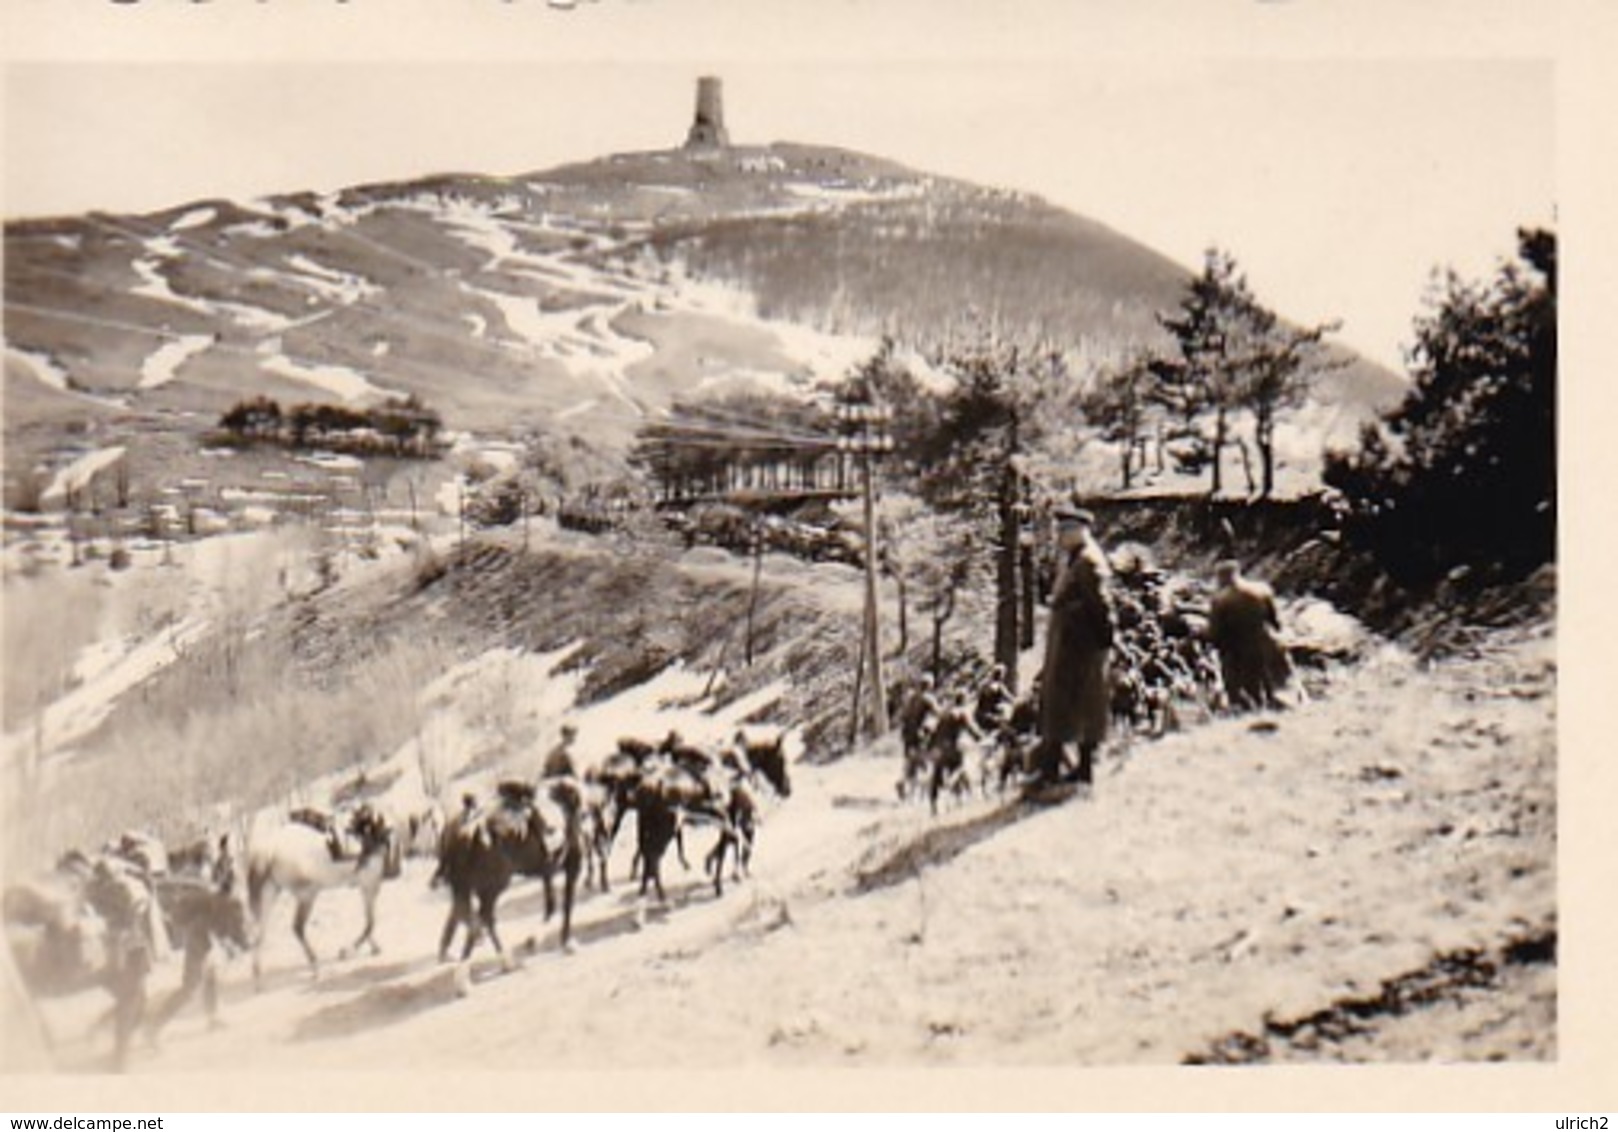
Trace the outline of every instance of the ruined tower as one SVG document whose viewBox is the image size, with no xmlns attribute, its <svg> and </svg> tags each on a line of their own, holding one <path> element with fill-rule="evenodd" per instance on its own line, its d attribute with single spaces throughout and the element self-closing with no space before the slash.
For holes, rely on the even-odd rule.
<svg viewBox="0 0 1618 1132">
<path fill-rule="evenodd" d="M 685 143 L 686 149 L 726 148 L 729 144 L 728 134 L 724 124 L 721 80 L 717 77 L 705 76 L 698 79 L 695 115 Z"/>
</svg>

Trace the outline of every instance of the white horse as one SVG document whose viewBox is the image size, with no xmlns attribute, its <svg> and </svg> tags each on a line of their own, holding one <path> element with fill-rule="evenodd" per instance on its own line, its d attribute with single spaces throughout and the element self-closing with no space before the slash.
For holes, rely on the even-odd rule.
<svg viewBox="0 0 1618 1132">
<path fill-rule="evenodd" d="M 366 944 L 373 955 L 381 951 L 372 937 L 376 897 L 383 881 L 401 875 L 400 847 L 394 830 L 379 812 L 363 804 L 346 826 L 357 851 L 334 855 L 332 834 L 294 821 L 255 841 L 248 853 L 248 905 L 257 927 L 253 966 L 255 987 L 261 984 L 261 954 L 268 916 L 279 892 L 288 892 L 296 901 L 293 930 L 307 958 L 313 977 L 319 978 L 319 962 L 304 933 L 316 899 L 324 889 L 353 886 L 361 890 L 365 922 L 359 937 L 338 955 L 344 959 Z"/>
</svg>

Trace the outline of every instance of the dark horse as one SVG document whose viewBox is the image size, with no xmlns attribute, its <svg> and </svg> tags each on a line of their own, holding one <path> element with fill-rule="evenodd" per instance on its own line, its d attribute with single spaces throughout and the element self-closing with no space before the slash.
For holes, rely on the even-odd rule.
<svg viewBox="0 0 1618 1132">
<path fill-rule="evenodd" d="M 439 874 L 451 889 L 452 905 L 441 934 L 439 957 L 445 963 L 457 927 L 465 926 L 467 935 L 455 976 L 456 993 L 463 995 L 470 991 L 470 958 L 481 934 L 485 931 L 507 970 L 514 966 L 498 935 L 496 916 L 497 902 L 516 875 L 540 877 L 544 887 L 546 921 L 555 911 L 554 875 L 559 866 L 564 872 L 564 911 L 561 942 L 564 948 L 570 948 L 571 909 L 586 848 L 581 818 L 582 800 L 577 783 L 563 778 L 551 783 L 550 796 L 563 813 L 559 822 L 562 843 L 554 846 L 533 785 L 522 782 L 501 782 L 498 799 L 487 806 L 467 808 L 450 820 L 440 841 Z"/>
<path fill-rule="evenodd" d="M 733 837 L 727 808 L 728 796 L 709 777 L 696 773 L 690 766 L 665 758 L 655 758 L 648 761 L 635 788 L 633 806 L 637 816 L 637 852 L 641 865 L 640 895 L 645 896 L 649 887 L 654 889 L 659 903 L 667 903 L 661 879 L 661 863 L 669 845 L 681 845 L 681 832 L 686 824 L 714 825 L 720 829 L 721 844 Z M 716 897 L 723 892 L 722 869 L 715 869 L 714 878 Z"/>
<path fill-rule="evenodd" d="M 114 1068 L 126 1065 L 129 1042 L 145 1012 L 148 976 L 153 962 L 153 896 L 149 879 L 127 861 L 105 855 L 93 861 L 76 852 L 68 856 L 48 878 L 7 888 L 3 901 L 6 940 L 25 988 L 35 998 L 62 997 L 100 986 L 113 996 Z"/>
<path fill-rule="evenodd" d="M 734 877 L 739 881 L 749 867 L 760 820 L 760 809 L 753 785 L 761 776 L 782 800 L 790 796 L 791 789 L 784 749 L 784 734 L 779 734 L 771 742 L 750 742 L 744 732 L 737 731 L 734 752 L 727 755 L 722 762 L 733 774 L 724 800 L 727 823 L 723 826 L 719 841 L 706 859 L 705 868 L 716 874 L 723 869 L 726 851 L 734 854 Z"/>
<path fill-rule="evenodd" d="M 183 953 L 182 983 L 147 1016 L 146 1033 L 154 1045 L 161 1030 L 195 994 L 201 991 L 210 1030 L 218 1027 L 218 984 L 214 952 L 216 942 L 229 951 L 246 952 L 252 945 L 245 902 L 233 884 L 233 876 L 216 862 L 209 866 L 210 875 L 177 875 L 157 879 L 155 891 L 172 944 Z"/>
<path fill-rule="evenodd" d="M 750 741 L 744 732 L 738 731 L 735 740 L 736 747 L 745 761 L 745 770 L 764 778 L 781 798 L 788 798 L 792 793 L 785 752 L 785 734 L 780 732 L 772 741 Z"/>
</svg>

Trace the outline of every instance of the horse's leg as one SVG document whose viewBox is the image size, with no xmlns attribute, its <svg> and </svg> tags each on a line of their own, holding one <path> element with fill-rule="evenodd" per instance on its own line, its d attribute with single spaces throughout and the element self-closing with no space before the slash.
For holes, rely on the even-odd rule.
<svg viewBox="0 0 1618 1132">
<path fill-rule="evenodd" d="M 120 969 L 114 974 L 115 1014 L 113 1065 L 120 1072 L 126 1067 L 130 1042 L 141 1021 L 146 1005 L 146 956 L 125 955 L 120 961 Z"/>
<path fill-rule="evenodd" d="M 351 946 L 340 952 L 340 957 L 345 959 L 356 954 L 362 944 L 368 945 L 372 955 L 380 954 L 380 948 L 372 937 L 374 926 L 374 909 L 381 881 L 379 873 L 375 881 L 365 884 L 362 888 L 362 897 L 364 913 L 364 928 Z"/>
<path fill-rule="evenodd" d="M 726 844 L 725 836 L 722 831 L 720 838 L 704 858 L 704 867 L 705 875 L 713 873 L 718 868 L 722 868 Z"/>
<path fill-rule="evenodd" d="M 271 912 L 276 903 L 279 892 L 278 888 L 271 887 L 266 891 L 262 891 L 255 913 L 256 920 L 252 967 L 254 990 L 258 993 L 262 988 L 262 948 L 267 935 Z"/>
<path fill-rule="evenodd" d="M 155 1046 L 161 1031 L 195 993 L 204 980 L 204 963 L 209 945 L 206 929 L 193 929 L 185 941 L 182 983 L 177 989 L 170 993 L 156 1009 L 148 1014 L 145 1027 L 148 1040 Z M 211 1020 L 217 1004 L 211 1000 L 208 1004 Z M 200 941 L 196 936 L 200 930 Z"/>
<path fill-rule="evenodd" d="M 679 862 L 684 870 L 689 871 L 690 867 L 686 854 L 683 836 L 684 821 L 676 821 L 673 838 Z"/>
<path fill-rule="evenodd" d="M 451 908 L 446 918 L 441 935 L 439 951 L 439 962 L 446 962 L 457 925 L 466 923 L 469 934 L 473 931 L 470 923 L 472 914 L 470 896 L 457 891 L 453 895 Z"/>
<path fill-rule="evenodd" d="M 604 824 L 598 820 L 591 842 L 591 855 L 599 875 L 599 883 L 600 891 L 605 893 L 610 891 L 608 867 L 611 845 L 611 841 Z"/>
<path fill-rule="evenodd" d="M 734 879 L 739 882 L 750 873 L 750 860 L 754 835 L 753 829 L 750 825 L 740 827 L 734 853 Z"/>
<path fill-rule="evenodd" d="M 203 1002 L 209 1031 L 223 1029 L 225 1024 L 219 1015 L 219 984 L 217 963 L 210 952 L 205 959 L 202 984 Z"/>
<path fill-rule="evenodd" d="M 660 905 L 668 903 L 661 879 L 661 861 L 663 854 L 666 850 L 666 844 L 656 852 L 648 857 L 644 867 L 651 873 L 655 892 Z"/>
<path fill-rule="evenodd" d="M 473 914 L 472 905 L 473 897 L 469 894 L 466 898 L 464 908 L 465 921 L 467 928 L 467 937 L 462 952 L 461 960 L 463 964 L 468 961 L 482 933 L 482 925 L 479 919 Z"/>
<path fill-rule="evenodd" d="M 479 895 L 479 911 L 481 920 L 504 970 L 509 971 L 515 969 L 516 964 L 512 958 L 505 950 L 498 936 L 496 924 L 496 908 L 500 892 L 488 892 Z"/>
<path fill-rule="evenodd" d="M 561 934 L 560 938 L 562 951 L 570 954 L 573 950 L 571 938 L 571 916 L 581 867 L 588 859 L 588 847 L 580 847 L 585 851 L 569 854 L 565 862 L 564 884 Z"/>
<path fill-rule="evenodd" d="M 704 872 L 706 876 L 722 870 L 726 846 L 726 834 L 722 831 L 714 846 L 704 857 Z"/>
<path fill-rule="evenodd" d="M 470 959 L 480 934 L 480 925 L 473 913 L 473 894 L 469 891 L 455 890 L 450 918 L 445 926 L 440 955 L 447 954 L 455 923 L 464 923 L 466 927 L 466 938 L 460 960 L 457 964 L 453 976 L 453 986 L 457 997 L 466 997 L 471 992 Z"/>
<path fill-rule="evenodd" d="M 293 924 L 294 933 L 304 952 L 313 978 L 319 979 L 319 962 L 306 937 L 305 930 L 313 908 L 314 900 L 313 896 L 303 896 L 299 895 L 297 901 Z"/>
<path fill-rule="evenodd" d="M 718 843 L 709 857 L 717 856 L 716 867 L 714 871 L 714 888 L 716 897 L 723 896 L 723 861 L 726 848 L 733 836 L 728 824 L 721 827 Z"/>
</svg>

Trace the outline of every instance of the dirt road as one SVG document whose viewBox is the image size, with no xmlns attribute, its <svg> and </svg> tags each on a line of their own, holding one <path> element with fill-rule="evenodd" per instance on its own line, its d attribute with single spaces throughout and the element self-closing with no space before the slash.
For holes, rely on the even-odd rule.
<svg viewBox="0 0 1618 1132">
<path fill-rule="evenodd" d="M 459 1000 L 433 953 L 447 898 L 427 889 L 425 860 L 383 892 L 380 957 L 331 964 L 319 983 L 307 979 L 281 910 L 266 951 L 270 986 L 252 995 L 244 961 L 225 968 L 227 1030 L 210 1034 L 197 1014 L 181 1015 L 158 1050 L 139 1053 L 133 1071 L 431 1068 L 1023 1065 L 1053 1066 L 1243 1060 L 1546 1059 L 1555 1057 L 1555 660 L 1546 629 L 1498 639 L 1471 656 L 1424 669 L 1391 646 L 1335 681 L 1329 695 L 1281 715 L 1222 721 L 1114 751 L 1103 764 L 1094 795 L 1046 807 L 978 798 L 937 817 L 894 800 L 897 760 L 890 746 L 825 766 L 797 766 L 794 796 L 769 812 L 751 877 L 716 900 L 702 875 L 670 865 L 672 907 L 642 909 L 625 878 L 632 838 L 620 839 L 611 894 L 586 894 L 577 915 L 578 951 L 562 955 L 534 883 L 508 893 L 502 919 L 508 941 L 535 940 L 520 970 L 506 975 L 488 955 L 477 963 L 474 994 Z M 355 896 L 324 895 L 310 933 L 327 955 L 352 933 Z M 60 1036 L 78 1034 L 96 1002 L 53 1005 L 50 1020 Z M 59 1050 L 65 1069 L 95 1068 L 99 1049 L 73 1036 Z M 162 970 L 156 994 L 179 977 Z"/>
</svg>

